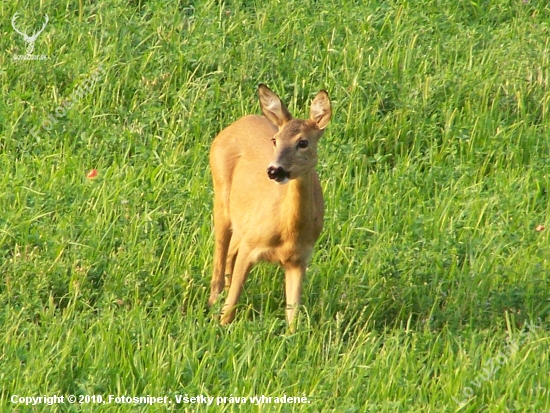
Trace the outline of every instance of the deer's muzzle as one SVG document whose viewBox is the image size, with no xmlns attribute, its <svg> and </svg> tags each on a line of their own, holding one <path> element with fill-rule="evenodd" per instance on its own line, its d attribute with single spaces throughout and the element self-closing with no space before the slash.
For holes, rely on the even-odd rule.
<svg viewBox="0 0 550 413">
<path fill-rule="evenodd" d="M 284 183 L 288 182 L 289 179 L 290 181 L 290 172 L 284 170 L 284 168 L 280 166 L 276 167 L 277 166 L 269 166 L 267 169 L 267 173 L 269 178 L 276 181 L 278 183 Z"/>
</svg>

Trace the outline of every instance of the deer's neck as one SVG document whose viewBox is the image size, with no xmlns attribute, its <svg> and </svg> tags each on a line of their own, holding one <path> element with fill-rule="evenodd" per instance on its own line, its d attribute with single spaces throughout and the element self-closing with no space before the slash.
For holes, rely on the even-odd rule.
<svg viewBox="0 0 550 413">
<path fill-rule="evenodd" d="M 311 172 L 296 179 L 290 180 L 284 201 L 282 205 L 282 218 L 284 223 L 285 235 L 291 240 L 297 241 L 308 229 L 312 227 L 315 214 L 314 192 L 313 181 L 313 176 Z"/>
</svg>

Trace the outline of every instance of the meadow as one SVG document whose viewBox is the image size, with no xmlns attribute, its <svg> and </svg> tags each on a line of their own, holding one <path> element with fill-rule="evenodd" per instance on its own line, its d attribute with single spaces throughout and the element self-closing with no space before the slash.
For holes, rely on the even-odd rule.
<svg viewBox="0 0 550 413">
<path fill-rule="evenodd" d="M 550 412 L 550 4 L 539 0 L 289 1 L 50 0 L 14 0 L 0 3 L 0 275 L 0 412 L 159 412 Z M 260 82 L 275 90 L 295 117 L 306 117 L 314 94 L 326 88 L 333 103 L 333 118 L 321 141 L 318 167 L 325 198 L 325 226 L 307 273 L 297 332 L 290 335 L 285 320 L 283 271 L 261 264 L 249 275 L 234 324 L 222 328 L 207 305 L 212 264 L 212 187 L 207 159 L 211 142 L 220 130 L 245 114 L 260 113 L 255 90 Z M 18 29 L 30 34 L 42 27 L 46 13 L 50 20 L 34 44 L 34 60 L 23 60 L 28 44 L 10 25 L 16 11 Z M 166 404 L 102 403 L 110 397 L 169 397 Z M 18 397 L 65 396 L 64 403 L 24 405 Z M 300 398 L 298 403 L 281 402 L 282 396 Z M 256 404 L 250 397 L 272 397 Z"/>
</svg>

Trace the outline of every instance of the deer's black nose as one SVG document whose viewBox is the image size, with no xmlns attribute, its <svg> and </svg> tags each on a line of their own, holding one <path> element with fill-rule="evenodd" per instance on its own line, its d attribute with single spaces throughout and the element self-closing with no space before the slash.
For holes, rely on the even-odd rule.
<svg viewBox="0 0 550 413">
<path fill-rule="evenodd" d="M 273 166 L 269 166 L 267 170 L 268 177 L 273 180 L 277 182 L 281 182 L 285 180 L 286 179 L 290 179 L 290 173 L 284 170 L 284 168 L 280 166 L 278 167 Z"/>
</svg>

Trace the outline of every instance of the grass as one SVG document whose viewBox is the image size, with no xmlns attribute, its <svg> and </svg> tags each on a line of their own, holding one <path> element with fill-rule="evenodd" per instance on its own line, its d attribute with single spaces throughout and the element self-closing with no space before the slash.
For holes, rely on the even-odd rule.
<svg viewBox="0 0 550 413">
<path fill-rule="evenodd" d="M 0 266 L 0 411 L 189 411 L 482 412 L 549 412 L 550 247 L 547 229 L 537 232 L 539 224 L 550 228 L 550 120 L 549 5 L 536 1 L 298 2 L 140 1 L 14 1 L 0 5 L 3 20 L 0 62 Z M 287 102 L 292 113 L 303 118 L 316 91 L 327 88 L 333 102 L 334 117 L 322 141 L 319 166 L 326 202 L 325 227 L 309 268 L 297 334 L 289 335 L 284 322 L 283 272 L 263 264 L 254 270 L 246 285 L 235 323 L 222 329 L 207 308 L 213 241 L 211 226 L 212 192 L 207 160 L 210 143 L 221 129 L 244 114 L 260 112 L 254 91 L 259 82 L 265 82 Z M 168 396 L 173 403 L 161 406 L 122 403 L 26 406 L 12 402 L 11 397 L 69 395 Z M 176 403 L 176 396 L 306 397 L 309 404 L 229 404 L 207 406 Z M 34 53 L 47 55 L 47 60 L 15 61 L 12 56 L 25 53 L 26 43 L 7 23 L 18 10 L 20 30 L 35 31 L 48 13 L 50 23 L 37 39 Z M 63 113 L 57 110 L 100 67 L 102 76 Z M 85 177 L 91 169 L 98 169 L 97 179 Z"/>
</svg>

